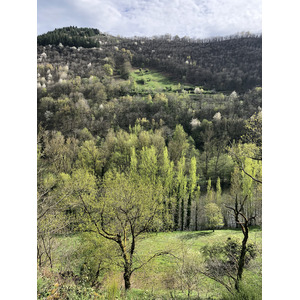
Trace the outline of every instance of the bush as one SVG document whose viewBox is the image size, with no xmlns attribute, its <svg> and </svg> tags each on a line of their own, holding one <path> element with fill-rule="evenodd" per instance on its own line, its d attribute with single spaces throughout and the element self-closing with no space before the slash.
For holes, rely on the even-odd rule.
<svg viewBox="0 0 300 300">
<path fill-rule="evenodd" d="M 260 285 L 251 285 L 243 283 L 241 283 L 239 292 L 235 291 L 233 295 L 228 294 L 224 295 L 223 294 L 223 299 L 226 300 L 258 300 L 262 299 L 262 290 Z"/>
<path fill-rule="evenodd" d="M 88 286 L 75 284 L 70 282 L 66 282 L 60 283 L 56 282 L 54 285 L 51 279 L 39 278 L 37 281 L 37 299 L 64 299 L 81 300 L 96 299 L 100 299 L 100 295 L 96 291 L 94 288 Z M 109 299 L 114 299 L 113 297 Z"/>
<path fill-rule="evenodd" d="M 65 285 L 60 287 L 59 292 L 59 298 L 57 299 L 64 299 L 81 300 L 96 299 L 100 299 L 100 295 L 92 288 L 87 286 L 81 285 Z"/>
</svg>

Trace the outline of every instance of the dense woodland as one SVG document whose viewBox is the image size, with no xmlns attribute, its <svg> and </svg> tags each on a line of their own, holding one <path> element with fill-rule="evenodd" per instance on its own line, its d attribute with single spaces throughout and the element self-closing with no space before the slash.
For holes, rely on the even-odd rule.
<svg viewBox="0 0 300 300">
<path fill-rule="evenodd" d="M 251 240 L 261 225 L 262 183 L 261 178 L 262 140 L 261 37 L 248 34 L 204 40 L 166 36 L 148 38 L 142 37 L 126 38 L 109 36 L 96 29 L 69 27 L 38 36 L 37 58 L 38 184 L 38 299 L 89 299 L 114 299 L 118 296 L 130 299 L 260 299 L 259 284 L 261 277 L 260 247 Z M 196 254 L 202 253 L 199 258 L 190 257 L 182 244 L 182 251 L 167 248 L 147 253 L 147 246 L 141 247 L 145 241 L 160 237 L 162 243 L 169 233 L 187 235 L 198 232 L 200 236 L 217 234 L 222 228 L 239 234 L 241 240 L 227 237 L 197 248 Z M 215 294 L 204 295 L 203 288 L 213 283 L 217 285 Z M 253 291 L 243 285 L 257 279 L 255 298 L 249 296 Z M 155 290 L 155 277 L 166 284 Z M 158 270 L 159 262 L 164 266 L 162 275 L 157 275 Z M 137 284 L 141 278 L 149 282 L 149 286 Z M 242 280 L 243 271 L 248 280 Z M 151 274 L 151 278 L 145 279 L 146 274 Z"/>
</svg>

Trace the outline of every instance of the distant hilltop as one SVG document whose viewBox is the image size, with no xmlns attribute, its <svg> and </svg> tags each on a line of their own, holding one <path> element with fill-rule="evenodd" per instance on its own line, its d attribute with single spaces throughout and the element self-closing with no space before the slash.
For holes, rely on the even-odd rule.
<svg viewBox="0 0 300 300">
<path fill-rule="evenodd" d="M 69 26 L 71 27 L 66 27 L 50 31 L 37 37 L 37 41 L 38 45 L 46 46 L 50 44 L 53 45 L 59 45 L 60 43 L 66 46 L 70 46 L 90 48 L 99 46 L 99 39 L 98 37 L 106 34 L 101 34 L 99 30 L 94 28 L 79 28 L 75 26 Z"/>
</svg>

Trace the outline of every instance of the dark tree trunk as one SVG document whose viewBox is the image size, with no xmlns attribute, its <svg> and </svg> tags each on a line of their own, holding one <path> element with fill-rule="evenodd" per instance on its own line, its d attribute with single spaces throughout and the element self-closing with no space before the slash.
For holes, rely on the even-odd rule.
<svg viewBox="0 0 300 300">
<path fill-rule="evenodd" d="M 239 215 L 238 210 L 239 212 L 238 207 L 238 195 L 236 195 L 235 204 L 235 220 L 236 228 L 239 228 L 240 227 L 239 222 Z"/>
<path fill-rule="evenodd" d="M 167 230 L 166 226 L 167 222 L 166 222 L 168 211 L 166 200 L 165 198 L 163 201 L 163 205 L 162 218 L 164 226 L 163 229 L 166 230 Z"/>
<path fill-rule="evenodd" d="M 184 198 L 182 198 L 181 205 L 181 222 L 182 220 L 181 225 L 181 231 L 185 230 L 184 229 Z"/>
<path fill-rule="evenodd" d="M 51 270 L 53 267 L 52 262 L 51 251 L 50 238 L 48 242 L 49 244 L 49 248 L 47 251 L 47 247 L 45 243 L 44 237 L 42 237 L 43 246 L 44 246 L 45 253 L 49 260 Z"/>
<path fill-rule="evenodd" d="M 198 202 L 196 199 L 195 217 L 195 230 L 198 231 Z"/>
<path fill-rule="evenodd" d="M 208 162 L 209 158 L 208 153 L 206 150 L 205 163 L 205 178 L 208 179 Z"/>
<path fill-rule="evenodd" d="M 96 271 L 93 282 L 92 281 L 92 286 L 95 286 L 98 278 L 100 274 L 101 264 L 101 260 L 98 265 L 97 271 Z"/>
<path fill-rule="evenodd" d="M 42 265 L 42 259 L 43 253 L 40 253 L 40 250 L 38 245 L 37 248 L 37 253 L 38 261 L 38 265 L 41 269 Z"/>
<path fill-rule="evenodd" d="M 172 211 L 173 209 L 171 201 L 169 201 L 168 206 L 168 213 L 171 217 L 172 215 Z M 173 225 L 169 225 L 167 229 L 169 230 L 173 229 Z"/>
<path fill-rule="evenodd" d="M 179 214 L 180 204 L 180 200 L 179 196 L 177 196 L 176 207 L 175 206 L 174 221 L 174 229 L 177 230 L 179 226 Z"/>
<path fill-rule="evenodd" d="M 239 290 L 239 284 L 242 278 L 243 271 L 244 269 L 246 252 L 247 252 L 248 231 L 248 225 L 247 223 L 243 231 L 244 235 L 243 241 L 242 242 L 242 246 L 241 253 L 239 258 L 238 265 L 237 279 L 235 283 L 235 286 L 236 290 Z"/>
<path fill-rule="evenodd" d="M 129 290 L 131 287 L 131 281 L 130 283 L 131 273 L 130 266 L 126 264 L 124 269 L 124 273 L 123 275 L 125 286 L 125 290 Z"/>
<path fill-rule="evenodd" d="M 235 215 L 236 224 L 240 226 L 241 226 L 242 231 L 244 236 L 242 243 L 242 247 L 238 262 L 238 266 L 237 275 L 235 282 L 235 288 L 238 292 L 239 290 L 239 284 L 242 278 L 242 276 L 245 264 L 245 260 L 247 249 L 247 244 L 249 233 L 249 224 L 253 218 L 255 220 L 255 216 L 250 218 L 250 219 L 246 217 L 243 211 L 245 202 L 247 198 L 247 195 L 244 199 L 242 203 L 238 204 L 238 199 L 236 194 L 235 204 L 235 208 L 226 206 L 233 211 Z M 244 222 L 240 221 L 239 218 L 240 217 L 242 218 Z"/>
<path fill-rule="evenodd" d="M 191 194 L 189 194 L 187 205 L 187 214 L 186 229 L 188 230 L 190 229 L 191 217 L 191 200 L 192 202 L 191 197 L 192 199 Z"/>
</svg>

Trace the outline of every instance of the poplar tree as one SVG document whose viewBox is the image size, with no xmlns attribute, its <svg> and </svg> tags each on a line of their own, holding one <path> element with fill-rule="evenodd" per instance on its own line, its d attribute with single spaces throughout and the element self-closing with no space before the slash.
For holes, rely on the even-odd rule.
<svg viewBox="0 0 300 300">
<path fill-rule="evenodd" d="M 140 153 L 139 173 L 145 180 L 149 180 L 150 182 L 155 183 L 156 182 L 158 178 L 157 173 L 158 169 L 156 151 L 155 147 L 153 145 L 149 148 L 145 147 L 143 147 L 141 152 Z"/>
<path fill-rule="evenodd" d="M 221 206 L 221 201 L 222 191 L 220 182 L 220 178 L 218 176 L 216 186 L 216 202 L 219 207 Z"/>
<path fill-rule="evenodd" d="M 137 159 L 136 154 L 135 147 L 131 147 L 130 165 L 130 173 L 132 174 L 136 173 L 137 169 Z"/>
<path fill-rule="evenodd" d="M 171 161 L 172 160 L 176 164 L 177 164 L 182 156 L 185 155 L 189 146 L 187 138 L 187 134 L 184 130 L 182 125 L 177 125 L 175 129 L 173 137 L 168 146 Z"/>
<path fill-rule="evenodd" d="M 194 198 L 197 177 L 196 172 L 196 158 L 194 157 L 192 157 L 190 165 L 189 175 L 188 192 L 187 212 L 187 215 L 186 228 L 189 230 L 191 222 L 191 210 L 192 202 Z"/>
<path fill-rule="evenodd" d="M 161 180 L 164 191 L 164 202 L 163 200 L 164 205 L 163 216 L 162 216 L 165 229 L 170 229 L 172 226 L 172 219 L 171 221 L 173 206 L 173 198 L 172 191 L 174 183 L 174 164 L 173 162 L 169 160 L 168 151 L 167 147 L 164 148 L 163 157 L 163 163 L 160 170 L 161 174 Z"/>
<path fill-rule="evenodd" d="M 181 216 L 181 229 L 183 232 L 184 226 L 184 205 L 187 189 L 187 181 L 186 177 L 184 173 L 185 169 L 185 156 L 182 156 L 178 163 L 177 177 L 176 188 L 176 205 L 174 219 L 174 226 L 176 231 L 179 227 L 180 219 L 180 214 Z M 181 212 L 180 210 L 181 207 Z"/>
<path fill-rule="evenodd" d="M 102 164 L 100 156 L 100 152 L 94 141 L 95 140 L 86 140 L 82 145 L 79 150 L 78 155 L 77 166 L 88 170 L 94 174 L 96 175 L 100 175 L 101 174 Z"/>
<path fill-rule="evenodd" d="M 196 200 L 195 203 L 196 201 L 195 214 L 195 229 L 197 232 L 198 228 L 198 218 L 200 203 L 199 204 L 200 200 L 200 185 L 198 185 L 197 188 L 195 195 Z"/>
<path fill-rule="evenodd" d="M 211 203 L 213 202 L 214 194 L 214 193 L 213 189 L 211 185 L 211 178 L 209 178 L 207 182 L 206 200 L 206 203 Z"/>
</svg>

